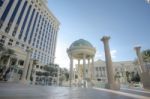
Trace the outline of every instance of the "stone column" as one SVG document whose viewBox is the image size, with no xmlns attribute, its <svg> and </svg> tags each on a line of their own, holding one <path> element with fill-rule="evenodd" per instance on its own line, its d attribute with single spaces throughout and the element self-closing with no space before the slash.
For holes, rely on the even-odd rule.
<svg viewBox="0 0 150 99">
<path fill-rule="evenodd" d="M 27 79 L 30 83 L 30 79 L 32 68 L 33 64 L 33 60 L 31 60 L 29 64 L 28 75 L 27 74 Z"/>
<path fill-rule="evenodd" d="M 101 39 L 102 43 L 103 41 L 105 54 L 105 59 L 107 71 L 108 84 L 108 88 L 111 89 L 118 89 L 115 83 L 113 69 L 111 55 L 110 53 L 109 42 L 110 37 L 109 36 L 105 36 Z"/>
<path fill-rule="evenodd" d="M 11 57 L 9 57 L 6 65 L 6 72 L 7 70 L 10 66 L 10 63 Z"/>
<path fill-rule="evenodd" d="M 18 63 L 17 64 L 18 60 L 17 58 L 15 64 L 16 67 L 13 67 L 11 71 L 10 77 L 8 81 L 11 82 L 16 82 L 20 79 L 16 79 L 18 78 L 18 69 L 17 67 Z M 14 72 L 14 69 L 17 69 L 17 70 L 15 74 Z"/>
<path fill-rule="evenodd" d="M 33 79 L 32 84 L 35 84 L 36 82 L 36 65 L 39 64 L 38 60 L 33 60 L 33 66 L 32 75 Z"/>
<path fill-rule="evenodd" d="M 30 60 L 30 56 L 32 51 L 31 49 L 27 49 L 27 55 L 24 66 L 23 74 L 21 80 L 22 83 L 26 83 L 26 80 L 27 72 Z"/>
<path fill-rule="evenodd" d="M 85 62 L 86 58 L 86 56 L 87 55 L 83 54 L 83 77 L 84 87 L 86 87 L 86 80 L 85 82 L 86 78 L 85 80 L 86 76 L 86 65 L 85 67 L 86 63 L 86 60 Z"/>
<path fill-rule="evenodd" d="M 19 74 L 18 73 L 19 69 L 18 65 L 19 59 L 17 58 L 15 63 L 17 71 L 16 72 L 16 76 L 13 78 L 15 78 L 14 81 L 18 82 L 19 80 Z"/>
<path fill-rule="evenodd" d="M 90 58 L 88 58 L 88 78 L 91 79 L 91 67 L 90 62 Z"/>
<path fill-rule="evenodd" d="M 146 70 L 145 65 L 144 65 L 142 56 L 140 51 L 141 47 L 139 46 L 138 46 L 134 47 L 134 48 L 136 52 L 137 58 L 138 56 L 139 63 L 141 67 L 142 71 L 140 72 L 146 72 Z"/>
<path fill-rule="evenodd" d="M 94 71 L 94 57 L 93 55 L 92 59 L 91 72 L 91 80 L 94 80 L 94 74 L 95 76 Z"/>
<path fill-rule="evenodd" d="M 58 69 L 57 74 L 57 84 L 59 87 L 59 79 L 60 69 L 58 65 L 57 71 Z"/>
<path fill-rule="evenodd" d="M 73 69 L 73 81 L 75 85 L 76 83 L 76 77 L 75 79 L 76 71 L 74 67 Z"/>
<path fill-rule="evenodd" d="M 33 79 L 32 84 L 35 84 L 36 80 L 36 66 L 37 65 L 33 64 L 33 69 L 32 73 L 33 77 L 32 75 Z"/>
<path fill-rule="evenodd" d="M 150 78 L 149 80 L 150 76 L 150 73 L 146 70 L 143 60 L 140 50 L 141 48 L 142 47 L 138 46 L 134 48 L 136 52 L 139 62 L 139 63 L 141 67 L 142 71 L 140 75 L 142 76 L 140 76 L 141 78 L 141 82 L 143 83 L 143 87 L 146 89 L 150 89 Z"/>
<path fill-rule="evenodd" d="M 13 75 L 12 73 L 13 77 L 13 81 L 18 82 L 19 80 L 18 70 L 19 72 L 18 68 L 19 70 L 18 64 L 19 60 L 20 59 L 16 58 L 15 67 L 16 65 L 16 70 L 17 70 L 15 74 L 13 69 Z"/>
<path fill-rule="evenodd" d="M 78 69 L 77 67 L 78 75 L 78 83 L 80 79 L 80 59 L 78 59 Z"/>
<path fill-rule="evenodd" d="M 72 82 L 73 70 L 73 58 L 71 54 L 70 59 L 70 73 L 69 78 L 70 82 L 69 83 L 70 87 L 72 87 Z"/>
</svg>

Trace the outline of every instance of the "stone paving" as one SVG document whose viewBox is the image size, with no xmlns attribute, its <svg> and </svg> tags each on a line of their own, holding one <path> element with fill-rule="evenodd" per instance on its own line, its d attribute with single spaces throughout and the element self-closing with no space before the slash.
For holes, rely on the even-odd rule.
<svg viewBox="0 0 150 99">
<path fill-rule="evenodd" d="M 146 96 L 150 97 L 150 91 L 141 89 L 133 89 L 121 88 L 121 90 L 119 91 L 123 92 L 135 94 L 139 95 Z"/>
<path fill-rule="evenodd" d="M 127 93 L 116 91 L 109 90 L 105 89 L 95 88 L 73 88 L 65 87 L 43 86 L 38 86 L 24 85 L 20 84 L 6 83 L 0 83 L 0 99 L 150 99 L 149 94 L 148 96 L 148 92 L 146 96 L 144 96 L 135 94 Z"/>
</svg>

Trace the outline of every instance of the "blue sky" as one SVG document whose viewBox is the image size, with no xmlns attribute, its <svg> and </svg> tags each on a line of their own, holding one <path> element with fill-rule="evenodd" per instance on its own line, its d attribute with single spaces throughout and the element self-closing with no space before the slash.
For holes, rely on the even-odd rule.
<svg viewBox="0 0 150 99">
<path fill-rule="evenodd" d="M 110 43 L 110 47 L 113 60 L 114 61 L 119 61 L 134 60 L 136 57 L 133 47 L 138 44 L 142 46 L 142 50 L 150 48 L 150 43 L 149 45 L 150 39 L 150 5 L 145 2 L 145 0 L 48 0 L 48 7 L 61 23 L 60 28 L 58 35 L 56 54 L 56 63 L 60 64 L 61 67 L 68 67 L 69 65 L 69 61 L 67 55 L 66 50 L 72 42 L 81 38 L 82 38 L 89 41 L 97 49 L 96 58 L 97 59 L 104 59 L 103 43 L 99 40 L 101 39 L 103 35 L 107 35 L 111 36 Z"/>
</svg>

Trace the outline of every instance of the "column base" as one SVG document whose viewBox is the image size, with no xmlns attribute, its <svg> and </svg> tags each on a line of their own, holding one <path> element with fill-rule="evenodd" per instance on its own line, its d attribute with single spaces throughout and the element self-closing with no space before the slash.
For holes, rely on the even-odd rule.
<svg viewBox="0 0 150 99">
<path fill-rule="evenodd" d="M 29 85 L 31 83 L 25 79 L 21 79 L 23 80 L 20 80 L 21 85 L 22 84 Z"/>
<path fill-rule="evenodd" d="M 90 86 L 93 87 L 96 85 L 95 82 L 95 80 L 91 80 L 90 82 Z"/>
<path fill-rule="evenodd" d="M 150 76 L 150 73 L 146 72 L 142 72 L 144 73 L 141 73 L 141 82 L 143 83 L 143 87 L 146 89 L 150 89 L 150 78 L 149 80 Z"/>
<path fill-rule="evenodd" d="M 114 83 L 112 84 L 106 84 L 106 88 L 113 90 L 120 90 L 120 84 L 118 83 Z"/>
</svg>

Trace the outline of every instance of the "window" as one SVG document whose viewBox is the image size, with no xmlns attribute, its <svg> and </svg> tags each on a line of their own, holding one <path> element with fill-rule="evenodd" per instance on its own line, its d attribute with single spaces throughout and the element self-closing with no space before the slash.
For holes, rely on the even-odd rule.
<svg viewBox="0 0 150 99">
<path fill-rule="evenodd" d="M 1 20 L 0 24 L 0 28 L 1 28 L 3 23 L 5 20 L 8 13 L 9 12 L 12 5 L 14 1 L 15 0 L 9 0 L 9 2 L 2 16 L 0 20 Z"/>
<path fill-rule="evenodd" d="M 42 65 L 40 68 L 41 69 L 43 69 Z"/>
<path fill-rule="evenodd" d="M 105 67 L 102 67 L 102 70 L 105 71 Z"/>
<path fill-rule="evenodd" d="M 10 42 L 7 43 L 9 44 L 7 45 L 12 46 L 12 43 Z"/>
<path fill-rule="evenodd" d="M 3 35 L 2 34 L 2 39 L 5 39 L 7 37 Z"/>
<path fill-rule="evenodd" d="M 3 4 L 4 0 L 0 0 L 0 8 Z"/>
<path fill-rule="evenodd" d="M 99 71 L 103 71 L 102 70 L 101 68 L 103 67 L 99 67 Z"/>
<path fill-rule="evenodd" d="M 35 11 L 35 9 L 34 9 L 31 16 L 28 26 L 26 32 L 24 39 L 25 42 L 27 38 L 27 37 L 29 33 L 28 34 L 31 24 Z"/>
<path fill-rule="evenodd" d="M 20 61 L 19 64 L 23 66 L 24 65 L 24 61 Z"/>
<path fill-rule="evenodd" d="M 16 34 L 16 32 L 20 23 L 22 17 L 25 9 L 27 5 L 27 1 L 25 1 L 25 2 L 22 9 L 18 19 L 15 27 L 13 32 L 13 36 L 17 35 Z"/>
<path fill-rule="evenodd" d="M 11 42 L 13 42 L 13 40 L 11 39 L 8 40 Z"/>
<path fill-rule="evenodd" d="M 19 45 L 19 42 L 16 42 L 16 45 Z"/>
<path fill-rule="evenodd" d="M 39 65 L 36 65 L 36 68 L 39 68 Z"/>
<path fill-rule="evenodd" d="M 15 17 L 17 12 L 22 0 L 18 0 L 18 2 L 16 6 L 10 19 L 5 30 L 7 32 L 9 32 L 11 26 Z"/>
<path fill-rule="evenodd" d="M 1 39 L 0 42 L 1 42 L 0 45 L 1 43 L 4 44 L 5 42 L 5 40 Z"/>
<path fill-rule="evenodd" d="M 96 67 L 96 71 L 98 71 L 98 67 Z"/>
<path fill-rule="evenodd" d="M 29 40 L 29 43 L 30 45 L 33 34 L 34 28 L 35 30 L 35 25 L 37 21 L 37 18 L 39 14 L 37 11 L 36 17 L 34 21 L 33 27 L 31 33 Z M 36 31 L 37 33 L 38 28 Z M 34 41 L 35 41 L 35 40 L 34 39 Z"/>
<path fill-rule="evenodd" d="M 24 44 L 22 44 L 22 47 L 24 47 Z"/>
<path fill-rule="evenodd" d="M 28 9 L 23 23 L 21 29 L 19 36 L 19 39 L 21 39 L 25 26 L 30 12 L 32 6 L 30 5 Z"/>
</svg>

